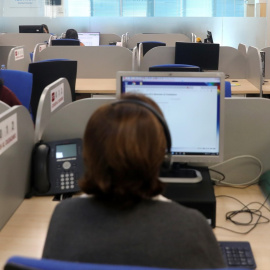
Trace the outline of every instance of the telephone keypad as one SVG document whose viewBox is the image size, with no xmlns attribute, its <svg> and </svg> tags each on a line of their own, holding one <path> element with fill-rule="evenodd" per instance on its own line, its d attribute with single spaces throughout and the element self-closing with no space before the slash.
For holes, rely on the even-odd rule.
<svg viewBox="0 0 270 270">
<path fill-rule="evenodd" d="M 59 183 L 58 187 L 63 191 L 67 189 L 74 189 L 76 185 L 75 174 L 73 171 L 64 171 L 59 174 L 59 180 L 61 181 L 58 181 Z M 66 169 L 63 162 L 62 168 Z M 67 169 L 67 164 L 66 167 Z"/>
</svg>

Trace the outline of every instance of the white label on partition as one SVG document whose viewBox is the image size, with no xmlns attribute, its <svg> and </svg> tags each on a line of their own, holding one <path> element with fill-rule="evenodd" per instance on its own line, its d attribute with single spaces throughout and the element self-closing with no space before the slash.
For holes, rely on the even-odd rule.
<svg viewBox="0 0 270 270">
<path fill-rule="evenodd" d="M 45 45 L 41 44 L 43 45 L 39 45 L 39 52 L 44 51 L 42 50 L 46 49 L 46 45 L 44 44 Z"/>
<path fill-rule="evenodd" d="M 51 90 L 51 112 L 52 112 L 61 105 L 64 101 L 64 83 L 62 83 L 55 88 Z"/>
<path fill-rule="evenodd" d="M 19 48 L 21 49 L 17 49 L 14 51 L 15 61 L 20 60 L 24 58 L 24 52 L 23 48 Z"/>
<path fill-rule="evenodd" d="M 17 142 L 18 138 L 17 118 L 17 114 L 14 114 L 9 117 L 1 122 L 0 125 L 0 155 L 4 152 L 16 142 Z"/>
</svg>

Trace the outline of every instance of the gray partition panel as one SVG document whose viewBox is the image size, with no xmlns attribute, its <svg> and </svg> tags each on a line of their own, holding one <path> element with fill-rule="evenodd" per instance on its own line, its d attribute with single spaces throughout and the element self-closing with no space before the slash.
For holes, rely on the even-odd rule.
<svg viewBox="0 0 270 270">
<path fill-rule="evenodd" d="M 23 200 L 27 192 L 29 191 L 30 183 L 31 156 L 34 143 L 34 128 L 32 120 L 28 111 L 24 106 L 15 106 L 0 114 L 0 126 L 2 130 L 2 134 L 5 138 L 5 143 L 9 142 L 15 138 L 18 140 L 3 152 L 0 152 L 0 169 L 1 173 L 0 190 L 0 228 L 1 230 Z M 11 117 L 15 117 L 17 120 L 17 130 L 15 125 L 15 129 L 17 132 L 11 130 L 14 126 L 10 121 Z M 7 131 L 11 134 L 18 134 L 15 136 L 9 136 Z M 3 125 L 4 120 L 5 121 L 4 128 Z M 9 120 L 8 124 L 5 122 Z"/>
<path fill-rule="evenodd" d="M 232 79 L 243 79 L 247 78 L 248 71 L 247 58 L 242 52 L 232 47 L 226 46 L 220 46 L 219 61 L 219 67 L 218 71 L 224 72 L 224 73 L 230 77 L 227 78 Z"/>
<path fill-rule="evenodd" d="M 225 98 L 225 119 L 224 150 L 225 160 L 244 155 L 252 155 L 259 159 L 262 163 L 263 167 L 263 171 L 270 170 L 270 127 L 269 123 L 270 107 L 270 100 L 262 98 L 239 98 L 235 99 L 229 98 Z M 259 163 L 250 158 L 239 158 L 214 168 L 225 173 L 227 182 L 228 181 L 236 184 L 246 182 L 258 176 L 260 169 Z"/>
<path fill-rule="evenodd" d="M 108 45 L 112 42 L 119 42 L 121 41 L 121 37 L 115 34 L 100 34 L 100 45 Z"/>
<path fill-rule="evenodd" d="M 1 101 L 0 102 L 0 114 L 10 108 L 11 107 L 7 104 Z"/>
<path fill-rule="evenodd" d="M 264 48 L 261 50 L 265 52 L 265 78 L 268 79 L 270 78 L 270 47 L 265 47 L 267 48 Z"/>
<path fill-rule="evenodd" d="M 241 51 L 245 56 L 247 52 L 247 46 L 244 44 L 243 43 L 239 43 L 238 46 L 238 50 Z"/>
<path fill-rule="evenodd" d="M 30 52 L 24 47 L 26 46 L 19 46 L 12 48 L 10 51 L 7 62 L 7 69 L 15 70 L 24 71 L 28 72 L 29 64 L 31 63 Z"/>
<path fill-rule="evenodd" d="M 141 62 L 139 69 L 141 71 L 149 71 L 149 67 L 156 65 L 170 64 L 174 64 L 175 62 L 175 47 L 164 46 L 160 46 L 152 49 L 147 52 L 142 59 Z"/>
<path fill-rule="evenodd" d="M 113 46 L 50 46 L 43 50 L 39 53 L 35 55 L 34 62 L 48 59 L 65 58 L 63 59 L 78 60 L 77 77 L 80 78 L 115 78 L 117 71 L 132 71 L 132 52 L 128 49 L 123 47 Z"/>
<path fill-rule="evenodd" d="M 261 57 L 258 49 L 254 47 L 250 46 L 248 48 L 247 54 L 248 74 L 248 80 L 256 87 L 260 90 L 260 96 L 262 96 L 262 84 L 263 80 L 262 75 L 262 68 Z"/>
<path fill-rule="evenodd" d="M 150 34 L 136 34 L 130 37 L 127 42 L 127 48 L 132 49 L 139 43 L 145 41 L 156 41 L 165 42 L 166 44 L 166 46 L 175 46 L 175 44 L 177 41 L 186 42 L 191 42 L 191 39 L 187 36 L 183 34 L 167 33 L 155 34 L 148 33 Z"/>
<path fill-rule="evenodd" d="M 7 46 L 1 45 L 0 46 L 0 66 L 3 65 L 5 65 L 7 68 L 8 57 L 10 52 L 12 48 L 17 47 L 14 45 Z"/>
<path fill-rule="evenodd" d="M 62 108 L 66 105 L 72 102 L 71 92 L 69 84 L 66 78 L 61 78 L 49 85 L 44 89 L 40 99 L 37 111 L 36 121 L 35 128 L 35 142 L 38 142 L 41 138 L 44 130 L 51 117 L 55 114 Z"/>
<path fill-rule="evenodd" d="M 107 104 L 115 100 L 115 98 L 100 98 L 102 99 L 94 98 L 85 98 L 71 103 L 64 107 L 51 117 L 42 135 L 41 140 L 48 141 L 77 138 L 83 138 L 84 131 L 87 123 L 90 117 L 97 108 L 105 104 Z"/>
<path fill-rule="evenodd" d="M 6 33 L 0 36 L 0 45 L 11 45 L 20 46 L 24 45 L 26 49 L 30 52 L 33 52 L 35 47 L 37 43 L 43 43 L 48 41 L 50 37 L 50 34 L 44 33 Z"/>
</svg>

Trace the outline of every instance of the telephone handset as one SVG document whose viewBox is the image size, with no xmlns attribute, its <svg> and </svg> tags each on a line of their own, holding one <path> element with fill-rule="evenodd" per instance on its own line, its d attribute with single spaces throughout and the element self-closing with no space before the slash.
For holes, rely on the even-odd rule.
<svg viewBox="0 0 270 270">
<path fill-rule="evenodd" d="M 81 190 L 78 185 L 78 181 L 81 177 L 84 169 L 83 165 L 82 150 L 82 139 L 70 139 L 68 140 L 56 141 L 43 143 L 39 143 L 35 146 L 32 157 L 32 183 L 34 191 L 38 195 L 52 195 L 77 192 Z"/>
</svg>

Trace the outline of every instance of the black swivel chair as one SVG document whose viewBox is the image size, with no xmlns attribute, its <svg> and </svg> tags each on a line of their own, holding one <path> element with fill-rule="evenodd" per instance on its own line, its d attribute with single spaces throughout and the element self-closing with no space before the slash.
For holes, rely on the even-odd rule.
<svg viewBox="0 0 270 270">
<path fill-rule="evenodd" d="M 56 40 L 51 40 L 51 45 L 54 46 L 80 46 L 80 41 L 76 39 L 54 39 Z"/>
<path fill-rule="evenodd" d="M 38 106 L 41 95 L 45 87 L 52 83 L 58 79 L 63 77 L 67 79 L 70 85 L 72 97 L 73 102 L 76 98 L 75 94 L 75 90 L 77 71 L 77 61 L 73 60 L 67 60 L 63 59 L 53 60 L 45 60 L 45 61 L 30 63 L 29 66 L 29 72 L 33 74 L 33 83 L 31 99 L 31 110 L 34 122 L 35 120 Z"/>
</svg>

